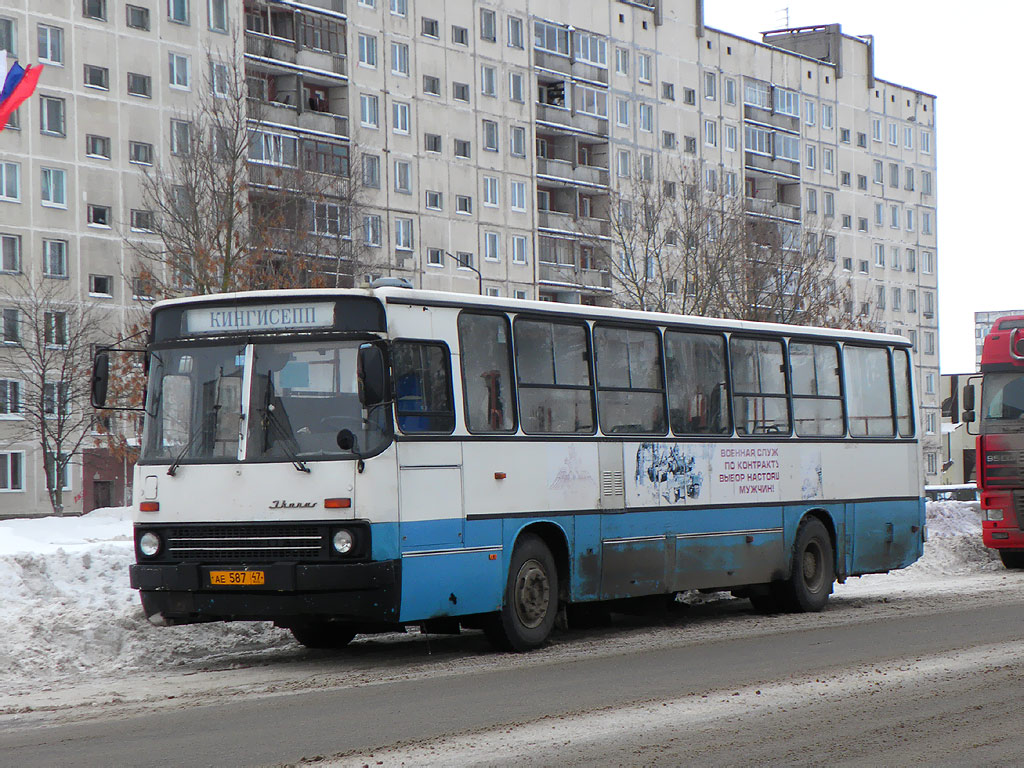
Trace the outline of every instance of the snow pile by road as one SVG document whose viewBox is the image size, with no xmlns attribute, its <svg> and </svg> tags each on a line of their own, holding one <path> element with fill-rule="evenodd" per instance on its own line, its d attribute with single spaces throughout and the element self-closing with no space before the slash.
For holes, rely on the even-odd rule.
<svg viewBox="0 0 1024 768">
<path fill-rule="evenodd" d="M 129 508 L 101 509 L 80 518 L 43 518 L 0 521 L 0 692 L 10 695 L 58 688 L 94 679 L 123 676 L 155 669 L 189 668 L 238 659 L 250 661 L 262 654 L 297 648 L 289 633 L 266 623 L 235 623 L 162 628 L 150 626 L 142 614 L 137 595 L 129 586 L 128 567 L 133 560 Z M 998 558 L 981 544 L 978 502 L 945 501 L 928 504 L 929 541 L 923 558 L 909 569 L 877 578 L 899 591 L 915 580 L 934 581 L 949 575 L 965 575 L 1001 569 Z M 843 590 L 858 588 L 854 579 Z"/>
</svg>

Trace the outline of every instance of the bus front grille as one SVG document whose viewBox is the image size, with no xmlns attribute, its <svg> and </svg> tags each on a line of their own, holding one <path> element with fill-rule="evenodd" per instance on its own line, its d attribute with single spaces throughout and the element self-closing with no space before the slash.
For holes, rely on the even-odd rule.
<svg viewBox="0 0 1024 768">
<path fill-rule="evenodd" d="M 325 526 L 301 524 L 259 526 L 253 525 L 203 525 L 172 527 L 166 530 L 166 559 L 180 561 L 200 561 L 210 563 L 241 562 L 306 561 L 327 559 L 327 530 Z"/>
</svg>

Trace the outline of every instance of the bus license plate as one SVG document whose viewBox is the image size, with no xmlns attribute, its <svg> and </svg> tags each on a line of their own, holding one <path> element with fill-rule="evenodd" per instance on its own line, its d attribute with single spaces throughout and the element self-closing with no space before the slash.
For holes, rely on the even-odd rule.
<svg viewBox="0 0 1024 768">
<path fill-rule="evenodd" d="M 264 571 L 248 570 L 246 571 L 212 571 L 209 573 L 211 586 L 260 586 L 265 584 L 265 575 Z"/>
</svg>

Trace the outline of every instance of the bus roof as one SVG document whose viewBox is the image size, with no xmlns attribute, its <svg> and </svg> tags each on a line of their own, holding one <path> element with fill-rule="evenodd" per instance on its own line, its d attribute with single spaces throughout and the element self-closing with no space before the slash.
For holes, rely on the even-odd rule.
<svg viewBox="0 0 1024 768">
<path fill-rule="evenodd" d="M 386 304 L 404 304 L 503 310 L 514 312 L 534 312 L 591 319 L 650 322 L 659 324 L 756 333 L 779 333 L 880 342 L 898 346 L 910 346 L 909 340 L 899 335 L 840 329 L 738 320 L 541 301 L 397 287 L 351 289 L 333 288 L 263 290 L 203 295 L 160 300 L 151 307 L 151 313 L 172 306 L 188 306 L 212 302 L 236 302 L 240 304 L 271 299 L 320 298 L 340 298 L 346 296 L 374 297 Z"/>
</svg>

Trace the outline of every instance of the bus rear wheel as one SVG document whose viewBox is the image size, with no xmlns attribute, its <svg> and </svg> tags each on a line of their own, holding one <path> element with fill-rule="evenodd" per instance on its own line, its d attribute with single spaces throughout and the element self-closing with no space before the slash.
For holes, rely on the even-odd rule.
<svg viewBox="0 0 1024 768">
<path fill-rule="evenodd" d="M 1004 566 L 1009 569 L 1024 569 L 1024 551 L 1017 551 L 999 550 L 999 556 Z"/>
<path fill-rule="evenodd" d="M 556 622 L 559 590 L 557 571 L 553 556 L 545 543 L 536 535 L 524 534 L 516 544 L 511 559 L 502 608 L 488 623 L 485 632 L 489 640 L 498 648 L 520 652 L 531 650 L 545 644 Z"/>
<path fill-rule="evenodd" d="M 308 648 L 319 649 L 337 649 L 347 646 L 355 636 L 356 632 L 345 624 L 319 621 L 292 626 L 290 630 L 296 640 L 302 645 Z"/>
<path fill-rule="evenodd" d="M 806 517 L 797 530 L 789 579 L 782 583 L 781 595 L 789 610 L 797 612 L 817 612 L 824 608 L 832 591 L 835 578 L 834 553 L 829 534 L 823 523 L 818 518 Z"/>
</svg>

